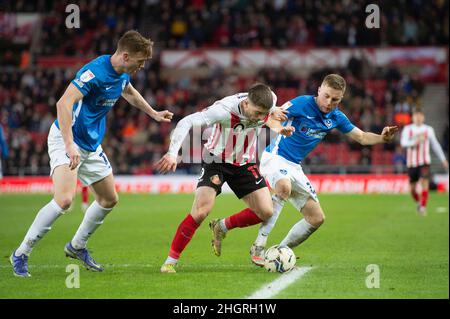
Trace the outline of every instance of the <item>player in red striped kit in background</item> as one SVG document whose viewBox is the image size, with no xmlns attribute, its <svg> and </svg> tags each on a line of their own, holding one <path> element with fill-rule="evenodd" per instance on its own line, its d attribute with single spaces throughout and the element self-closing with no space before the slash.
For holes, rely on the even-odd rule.
<svg viewBox="0 0 450 319">
<path fill-rule="evenodd" d="M 89 206 L 89 188 L 86 186 L 82 186 L 81 191 L 81 210 L 84 214 Z M 68 209 L 66 210 L 68 211 L 72 211 L 75 204 L 74 203 L 76 202 L 72 202 L 72 203 Z"/>
<path fill-rule="evenodd" d="M 83 213 L 86 211 L 89 206 L 89 190 L 87 186 L 83 186 L 81 192 L 82 201 L 81 204 L 81 209 Z"/>
<path fill-rule="evenodd" d="M 410 184 L 411 195 L 417 204 L 417 211 L 421 216 L 426 216 L 426 207 L 428 199 L 429 189 L 430 166 L 431 162 L 430 151 L 430 144 L 436 154 L 442 163 L 448 173 L 448 162 L 442 149 L 441 146 L 436 138 L 434 130 L 431 126 L 424 124 L 425 118 L 423 111 L 420 107 L 415 107 L 412 113 L 412 124 L 406 125 L 403 130 L 401 136 L 401 146 L 407 149 L 407 165 Z M 417 193 L 417 185 L 420 179 L 421 193 Z"/>
</svg>

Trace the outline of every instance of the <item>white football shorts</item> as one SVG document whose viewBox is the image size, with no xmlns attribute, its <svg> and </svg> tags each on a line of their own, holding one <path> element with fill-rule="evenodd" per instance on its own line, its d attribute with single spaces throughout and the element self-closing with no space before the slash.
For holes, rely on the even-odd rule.
<svg viewBox="0 0 450 319">
<path fill-rule="evenodd" d="M 106 177 L 113 172 L 108 159 L 100 144 L 94 152 L 86 151 L 77 146 L 81 156 L 80 162 L 78 166 L 78 178 L 84 186 L 88 186 Z M 61 165 L 70 164 L 70 159 L 66 154 L 65 145 L 60 131 L 54 122 L 50 129 L 47 141 L 48 145 L 48 152 L 50 159 L 50 176 L 52 176 L 55 168 Z"/>
<path fill-rule="evenodd" d="M 304 173 L 300 164 L 296 164 L 287 160 L 281 156 L 264 151 L 260 162 L 260 172 L 274 191 L 277 182 L 282 179 L 289 179 L 291 182 L 291 195 L 288 200 L 299 212 L 306 203 L 307 199 L 310 197 L 317 202 L 319 202 L 316 192 L 311 183 Z"/>
</svg>

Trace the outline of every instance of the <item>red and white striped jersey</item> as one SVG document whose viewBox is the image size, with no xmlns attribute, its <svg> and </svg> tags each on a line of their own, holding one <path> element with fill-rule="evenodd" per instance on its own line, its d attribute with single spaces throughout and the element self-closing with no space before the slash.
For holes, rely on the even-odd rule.
<svg viewBox="0 0 450 319">
<path fill-rule="evenodd" d="M 434 130 L 431 126 L 423 124 L 419 126 L 415 124 L 411 124 L 404 127 L 401 136 L 401 146 L 407 149 L 407 167 L 417 167 L 423 165 L 428 165 L 431 163 L 430 150 L 430 143 L 434 151 L 441 161 L 446 160 L 445 155 L 439 143 L 436 138 Z"/>
<path fill-rule="evenodd" d="M 212 125 L 211 135 L 205 144 L 205 148 L 211 153 L 225 162 L 235 165 L 242 166 L 254 159 L 256 152 L 256 141 L 263 125 L 267 122 L 269 115 L 262 121 L 254 122 L 245 117 L 240 107 L 240 103 L 247 98 L 248 93 L 239 93 L 234 95 L 223 98 L 201 112 L 208 126 Z M 277 98 L 273 93 L 273 107 L 275 107 Z"/>
</svg>

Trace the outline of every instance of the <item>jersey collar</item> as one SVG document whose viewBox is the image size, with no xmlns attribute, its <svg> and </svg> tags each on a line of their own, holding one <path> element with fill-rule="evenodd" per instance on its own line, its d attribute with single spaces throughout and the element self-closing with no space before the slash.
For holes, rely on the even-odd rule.
<svg viewBox="0 0 450 319">
<path fill-rule="evenodd" d="M 107 68 L 109 72 L 113 74 L 114 76 L 119 77 L 122 75 L 118 73 L 114 70 L 114 69 L 111 62 L 111 55 L 106 55 L 106 61 L 107 59 L 106 64 L 105 62 Z"/>
</svg>

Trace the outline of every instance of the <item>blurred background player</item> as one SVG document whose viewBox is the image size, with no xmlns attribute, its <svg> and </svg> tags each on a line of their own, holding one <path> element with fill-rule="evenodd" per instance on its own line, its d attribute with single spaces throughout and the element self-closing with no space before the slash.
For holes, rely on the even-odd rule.
<svg viewBox="0 0 450 319">
<path fill-rule="evenodd" d="M 156 112 L 130 83 L 130 75 L 144 67 L 145 61 L 151 58 L 153 42 L 149 39 L 145 38 L 136 31 L 128 31 L 119 39 L 116 52 L 112 55 L 103 55 L 91 61 L 80 69 L 56 105 L 57 109 L 57 119 L 51 127 L 48 137 L 48 150 L 50 157 L 51 175 L 54 186 L 54 198 L 40 210 L 20 245 L 9 257 L 16 276 L 29 277 L 28 266 L 28 257 L 36 244 L 50 229 L 55 220 L 69 208 L 75 195 L 78 177 L 84 186 L 90 186 L 94 193 L 95 200 L 87 210 L 82 222 L 73 238 L 64 248 L 66 256 L 80 260 L 86 268 L 95 271 L 103 271 L 103 267 L 95 262 L 86 248 L 87 240 L 103 222 L 106 216 L 118 202 L 118 196 L 115 189 L 111 165 L 101 146 L 106 128 L 106 115 L 121 96 L 132 105 L 146 113 L 157 121 L 170 121 L 172 114 L 168 111 Z"/>
<path fill-rule="evenodd" d="M 401 146 L 407 150 L 406 156 L 410 187 L 411 194 L 417 205 L 417 212 L 421 215 L 426 215 L 426 208 L 429 192 L 430 166 L 431 162 L 430 149 L 430 142 L 433 150 L 441 161 L 444 168 L 448 171 L 448 162 L 442 149 L 435 135 L 434 129 L 430 126 L 425 124 L 425 117 L 421 107 L 415 107 L 412 112 L 412 124 L 406 125 L 403 129 L 401 135 Z M 421 191 L 419 196 L 417 189 L 417 185 L 420 180 Z"/>
<path fill-rule="evenodd" d="M 258 235 L 250 251 L 252 262 L 260 266 L 263 266 L 263 254 L 268 236 L 273 228 L 286 200 L 290 201 L 297 210 L 303 214 L 304 218 L 294 225 L 280 244 L 292 248 L 297 246 L 304 241 L 323 224 L 325 216 L 313 186 L 304 173 L 300 163 L 322 140 L 328 132 L 335 128 L 357 142 L 363 145 L 371 145 L 385 143 L 392 140 L 398 129 L 394 126 L 383 128 L 381 135 L 363 131 L 353 125 L 346 116 L 338 107 L 344 95 L 346 87 L 346 80 L 338 74 L 330 74 L 325 76 L 317 92 L 317 96 L 309 95 L 299 96 L 285 103 L 282 108 L 288 111 L 288 121 L 286 125 L 292 125 L 295 129 L 294 134 L 290 137 L 277 136 L 263 153 L 260 165 L 261 172 L 275 193 L 272 197 L 274 209 L 272 217 L 263 222 L 259 230 Z"/>
<path fill-rule="evenodd" d="M 292 127 L 283 128 L 280 122 L 274 119 L 278 116 L 270 113 L 275 112 L 276 96 L 266 84 L 256 84 L 249 89 L 247 93 L 240 93 L 223 98 L 201 112 L 194 113 L 182 119 L 177 125 L 171 136 L 171 141 L 168 153 L 159 160 L 156 166 L 159 172 L 165 173 L 176 170 L 177 164 L 177 156 L 182 143 L 192 127 L 205 125 L 210 126 L 214 125 L 211 135 L 205 146 L 202 169 L 198 182 L 193 205 L 191 211 L 180 224 L 173 239 L 168 256 L 161 268 L 162 273 L 176 273 L 175 266 L 179 259 L 180 255 L 192 238 L 197 229 L 213 208 L 215 201 L 215 197 L 221 193 L 222 186 L 226 181 L 238 198 L 243 200 L 251 209 L 246 209 L 230 217 L 231 223 L 221 225 L 214 220 L 209 225 L 221 238 L 227 228 L 249 226 L 267 219 L 272 215 L 272 205 L 269 191 L 263 178 L 259 173 L 257 165 L 252 162 L 255 158 L 256 144 L 257 137 L 264 124 L 286 135 L 292 134 Z M 220 239 L 212 242 L 215 253 L 220 256 Z"/>
<path fill-rule="evenodd" d="M 89 206 L 89 190 L 87 186 L 83 186 L 82 184 L 81 193 L 81 210 L 84 214 Z M 66 212 L 68 212 L 72 211 L 75 204 L 73 200 L 72 202 L 68 209 L 66 209 Z"/>
<path fill-rule="evenodd" d="M 9 149 L 7 144 L 2 124 L 0 122 L 0 180 L 3 176 L 2 163 L 2 159 L 4 159 L 8 158 L 9 153 Z"/>
<path fill-rule="evenodd" d="M 81 199 L 82 197 L 81 205 L 81 209 L 83 213 L 85 213 L 89 206 L 89 190 L 87 186 L 83 186 L 81 192 Z"/>
</svg>

